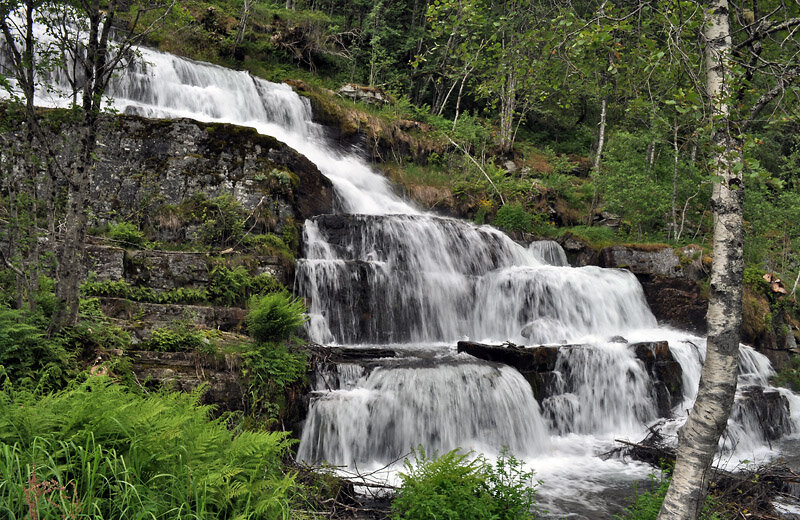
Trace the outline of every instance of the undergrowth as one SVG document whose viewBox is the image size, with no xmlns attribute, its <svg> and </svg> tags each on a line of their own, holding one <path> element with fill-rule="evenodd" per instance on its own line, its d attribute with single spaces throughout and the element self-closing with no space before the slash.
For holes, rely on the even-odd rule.
<svg viewBox="0 0 800 520">
<path fill-rule="evenodd" d="M 178 520 L 219 519 L 293 519 L 292 502 L 297 489 L 293 475 L 284 473 L 281 461 L 288 453 L 291 442 L 285 433 L 230 431 L 224 419 L 209 419 L 210 407 L 198 405 L 200 390 L 193 394 L 167 393 L 141 396 L 98 376 L 56 394 L 40 396 L 6 387 L 0 394 L 0 516 L 11 519 L 34 518 L 43 520 L 73 518 Z"/>
</svg>

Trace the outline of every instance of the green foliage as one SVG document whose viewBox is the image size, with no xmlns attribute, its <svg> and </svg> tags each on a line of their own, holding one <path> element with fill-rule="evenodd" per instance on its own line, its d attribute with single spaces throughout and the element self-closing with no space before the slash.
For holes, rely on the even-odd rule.
<svg viewBox="0 0 800 520">
<path fill-rule="evenodd" d="M 286 292 L 280 292 L 261 296 L 253 296 L 248 304 L 247 326 L 249 334 L 259 342 L 268 342 L 288 339 L 307 319 L 305 305 L 301 299 L 292 297 Z"/>
<path fill-rule="evenodd" d="M 245 304 L 251 296 L 284 290 L 283 285 L 275 278 L 269 274 L 252 275 L 243 265 L 231 268 L 220 264 L 212 269 L 208 286 L 199 288 L 183 287 L 174 288 L 166 291 L 157 291 L 149 287 L 132 286 L 123 280 L 113 280 L 99 281 L 90 279 L 83 283 L 81 291 L 85 297 L 108 297 L 121 298 L 139 302 L 163 304 L 211 304 L 231 306 Z"/>
<path fill-rule="evenodd" d="M 144 233 L 139 230 L 135 225 L 127 222 L 122 222 L 115 224 L 111 224 L 109 228 L 108 235 L 111 239 L 120 242 L 123 246 L 128 247 L 142 248 L 147 243 Z"/>
<path fill-rule="evenodd" d="M 0 498 L 0 516 L 4 518 L 26 518 L 32 506 L 40 519 L 78 518 L 175 520 L 234 519 L 272 520 L 292 518 L 292 496 L 296 491 L 294 476 L 284 472 L 280 461 L 288 454 L 290 443 L 285 433 L 231 432 L 223 420 L 209 420 L 210 407 L 197 405 L 200 394 L 165 393 L 139 396 L 103 378 L 93 378 L 67 391 L 39 398 L 26 392 L 0 391 Z"/>
<path fill-rule="evenodd" d="M 497 214 L 493 222 L 495 226 L 506 231 L 530 232 L 533 228 L 533 216 L 525 211 L 521 204 L 505 204 L 498 209 Z"/>
<path fill-rule="evenodd" d="M 244 305 L 253 295 L 260 295 L 283 290 L 282 284 L 275 278 L 268 274 L 264 274 L 253 276 L 244 266 L 238 266 L 232 269 L 225 266 L 218 266 L 213 268 L 210 274 L 210 284 L 208 290 L 208 297 L 210 301 L 216 304 L 229 306 L 236 305 Z"/>
<path fill-rule="evenodd" d="M 438 457 L 429 458 L 421 447 L 414 451 L 414 461 L 405 460 L 405 471 L 400 474 L 402 484 L 392 503 L 392 519 L 397 520 L 483 520 L 488 519 L 507 520 L 526 519 L 532 517 L 537 483 L 533 479 L 533 472 L 525 471 L 522 463 L 504 450 L 494 466 L 481 456 L 473 458 L 471 453 L 464 453 L 454 450 Z"/>
<path fill-rule="evenodd" d="M 38 385 L 40 389 L 46 390 L 61 387 L 66 381 L 71 358 L 59 340 L 47 338 L 45 332 L 36 319 L 25 312 L 0 305 L 0 367 L 3 367 L 3 374 L 12 384 L 28 387 Z"/>
<path fill-rule="evenodd" d="M 208 353 L 212 353 L 216 352 L 215 346 L 203 332 L 195 328 L 191 322 L 179 320 L 171 323 L 167 326 L 154 329 L 149 339 L 142 345 L 147 349 L 164 352 L 194 351 Z"/>
<path fill-rule="evenodd" d="M 209 200 L 204 195 L 200 194 L 191 198 L 194 205 L 193 217 L 201 222 L 198 234 L 199 241 L 205 245 L 221 247 L 236 245 L 243 238 L 244 234 L 246 216 L 239 201 L 232 194 L 224 194 Z"/>
<path fill-rule="evenodd" d="M 255 343 L 243 356 L 244 364 L 242 373 L 248 387 L 247 404 L 247 409 L 249 416 L 257 421 L 262 418 L 272 422 L 280 417 L 286 412 L 286 391 L 290 386 L 304 381 L 309 368 L 307 355 L 302 352 L 291 350 L 283 343 Z"/>
<path fill-rule="evenodd" d="M 791 389 L 794 391 L 800 391 L 800 356 L 793 354 L 790 365 L 785 367 L 779 371 L 773 379 L 773 384 Z"/>
<path fill-rule="evenodd" d="M 595 247 L 604 247 L 615 241 L 616 236 L 615 231 L 611 228 L 603 226 L 575 226 L 567 229 L 568 232 L 587 241 Z"/>
<path fill-rule="evenodd" d="M 667 223 L 664 216 L 669 213 L 670 192 L 666 184 L 660 181 L 656 172 L 648 172 L 643 163 L 646 153 L 647 141 L 642 137 L 624 132 L 618 132 L 609 139 L 608 151 L 604 155 L 603 171 L 595 176 L 595 183 L 603 197 L 605 209 L 620 216 L 624 220 L 630 222 L 632 226 L 640 235 L 664 228 Z"/>
<path fill-rule="evenodd" d="M 247 235 L 243 241 L 242 245 L 257 254 L 267 256 L 271 255 L 280 257 L 291 262 L 294 262 L 294 252 L 281 237 L 272 233 L 255 235 Z"/>
<path fill-rule="evenodd" d="M 99 351 L 111 349 L 125 349 L 129 347 L 131 342 L 130 335 L 118 326 L 111 323 L 101 310 L 99 300 L 96 298 L 80 299 L 79 306 L 79 321 L 73 326 L 65 328 L 60 332 L 59 337 L 68 351 L 73 352 L 80 358 L 86 360 L 92 359 Z"/>
<path fill-rule="evenodd" d="M 772 291 L 770 289 L 770 285 L 763 277 L 763 271 L 757 267 L 745 267 L 743 278 L 743 285 L 753 290 L 755 294 L 768 298 L 772 295 Z"/>
<path fill-rule="evenodd" d="M 175 303 L 194 304 L 201 304 L 209 302 L 209 291 L 205 288 L 187 288 L 181 287 L 161 292 L 148 287 L 132 286 L 123 280 L 111 281 L 88 280 L 81 285 L 81 294 L 86 297 L 108 297 L 121 298 L 139 302 L 165 304 Z"/>
</svg>

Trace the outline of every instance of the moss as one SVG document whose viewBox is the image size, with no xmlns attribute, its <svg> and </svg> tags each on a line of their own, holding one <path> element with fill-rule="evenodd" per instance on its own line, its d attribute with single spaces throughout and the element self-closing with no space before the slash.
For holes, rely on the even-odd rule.
<svg viewBox="0 0 800 520">
<path fill-rule="evenodd" d="M 742 311 L 742 329 L 743 337 L 747 340 L 754 341 L 768 333 L 771 322 L 771 314 L 769 304 L 765 297 L 759 294 L 749 287 L 745 286 L 743 294 Z"/>
</svg>

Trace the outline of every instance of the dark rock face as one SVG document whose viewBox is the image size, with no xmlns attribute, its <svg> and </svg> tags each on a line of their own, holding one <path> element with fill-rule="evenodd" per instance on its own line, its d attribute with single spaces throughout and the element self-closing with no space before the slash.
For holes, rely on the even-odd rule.
<svg viewBox="0 0 800 520">
<path fill-rule="evenodd" d="M 749 386 L 742 391 L 742 398 L 736 400 L 731 412 L 732 419 L 740 423 L 752 422 L 758 425 L 765 439 L 772 442 L 792 432 L 788 399 L 777 391 L 768 389 L 758 386 Z"/>
<path fill-rule="evenodd" d="M 202 384 L 207 384 L 208 388 L 201 398 L 203 404 L 214 404 L 217 408 L 216 412 L 222 412 L 240 410 L 244 409 L 244 392 L 239 380 L 239 359 L 227 355 L 224 360 L 217 359 L 194 352 L 170 352 L 132 351 L 128 353 L 132 362 L 132 369 L 137 378 L 141 381 L 158 386 L 165 384 L 176 390 L 191 392 Z"/>
<path fill-rule="evenodd" d="M 184 320 L 191 315 L 192 321 L 206 328 L 215 328 L 227 331 L 238 330 L 244 321 L 246 314 L 245 309 L 232 307 L 222 307 L 174 304 L 158 304 L 135 302 L 118 298 L 100 298 L 101 309 L 106 316 L 125 322 L 132 333 L 134 342 L 148 338 L 152 329 L 165 326 L 169 323 Z"/>
<path fill-rule="evenodd" d="M 670 410 L 683 398 L 682 373 L 682 368 L 672 354 L 666 341 L 631 344 L 637 358 L 643 362 L 653 381 L 659 416 L 664 417 L 670 416 Z"/>
<path fill-rule="evenodd" d="M 635 274 L 642 285 L 648 304 L 659 322 L 702 334 L 706 333 L 706 322 L 707 298 L 703 296 L 699 282 L 705 278 L 701 257 L 701 249 L 691 246 L 676 250 L 666 246 L 642 250 L 624 246 L 611 246 L 601 250 L 599 256 L 599 265 L 603 267 L 628 269 Z"/>
<path fill-rule="evenodd" d="M 597 250 L 593 248 L 587 243 L 568 232 L 557 239 L 557 241 L 563 248 L 567 256 L 570 265 L 580 267 L 590 265 L 598 265 L 599 261 L 599 255 Z"/>
<path fill-rule="evenodd" d="M 211 198 L 227 193 L 233 195 L 249 213 L 258 207 L 272 214 L 277 232 L 280 224 L 290 218 L 300 221 L 313 215 L 332 211 L 334 200 L 333 186 L 308 159 L 274 138 L 260 135 L 253 129 L 224 124 L 208 124 L 187 120 L 150 120 L 134 116 L 121 116 L 104 121 L 99 139 L 98 155 L 99 159 L 92 181 L 90 199 L 96 224 L 153 213 L 164 204 L 177 204 L 195 193 L 202 193 Z M 293 186 L 277 185 L 269 180 L 274 169 L 294 177 Z M 183 239 L 192 237 L 176 236 L 168 238 Z"/>
<path fill-rule="evenodd" d="M 555 388 L 554 384 L 559 375 L 554 372 L 561 350 L 584 348 L 582 345 L 523 347 L 512 347 L 489 345 L 463 341 L 457 344 L 458 352 L 465 352 L 481 359 L 505 364 L 516 368 L 525 378 L 530 383 L 537 401 L 542 402 L 553 395 Z M 666 341 L 635 343 L 628 345 L 635 353 L 637 358 L 642 361 L 654 384 L 654 391 L 658 414 L 663 417 L 670 417 L 671 409 L 683 397 L 682 378 L 682 370 L 679 363 L 673 357 Z"/>
</svg>

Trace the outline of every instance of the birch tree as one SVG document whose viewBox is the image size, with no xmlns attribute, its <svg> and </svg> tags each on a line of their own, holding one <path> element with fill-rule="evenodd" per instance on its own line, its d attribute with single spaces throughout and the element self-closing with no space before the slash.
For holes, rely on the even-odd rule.
<svg viewBox="0 0 800 520">
<path fill-rule="evenodd" d="M 796 5 L 784 4 L 772 8 L 766 16 L 760 17 L 758 1 L 753 3 L 755 9 L 747 16 L 737 16 L 727 0 L 711 0 L 704 7 L 705 93 L 712 110 L 711 139 L 711 166 L 713 178 L 712 209 L 714 222 L 713 251 L 709 298 L 707 351 L 696 401 L 685 424 L 679 432 L 679 443 L 672 481 L 658 516 L 660 520 L 692 520 L 698 518 L 703 505 L 710 467 L 729 417 L 736 390 L 740 333 L 742 317 L 743 243 L 744 159 L 742 155 L 742 141 L 751 126 L 758 123 L 766 107 L 773 107 L 769 119 L 780 114 L 777 101 L 791 93 L 798 76 L 798 53 L 795 31 L 800 24 Z M 732 18 L 744 26 L 737 33 L 744 36 L 740 42 L 733 43 L 731 27 Z M 783 20 L 774 20 L 776 15 L 783 15 Z"/>
</svg>

